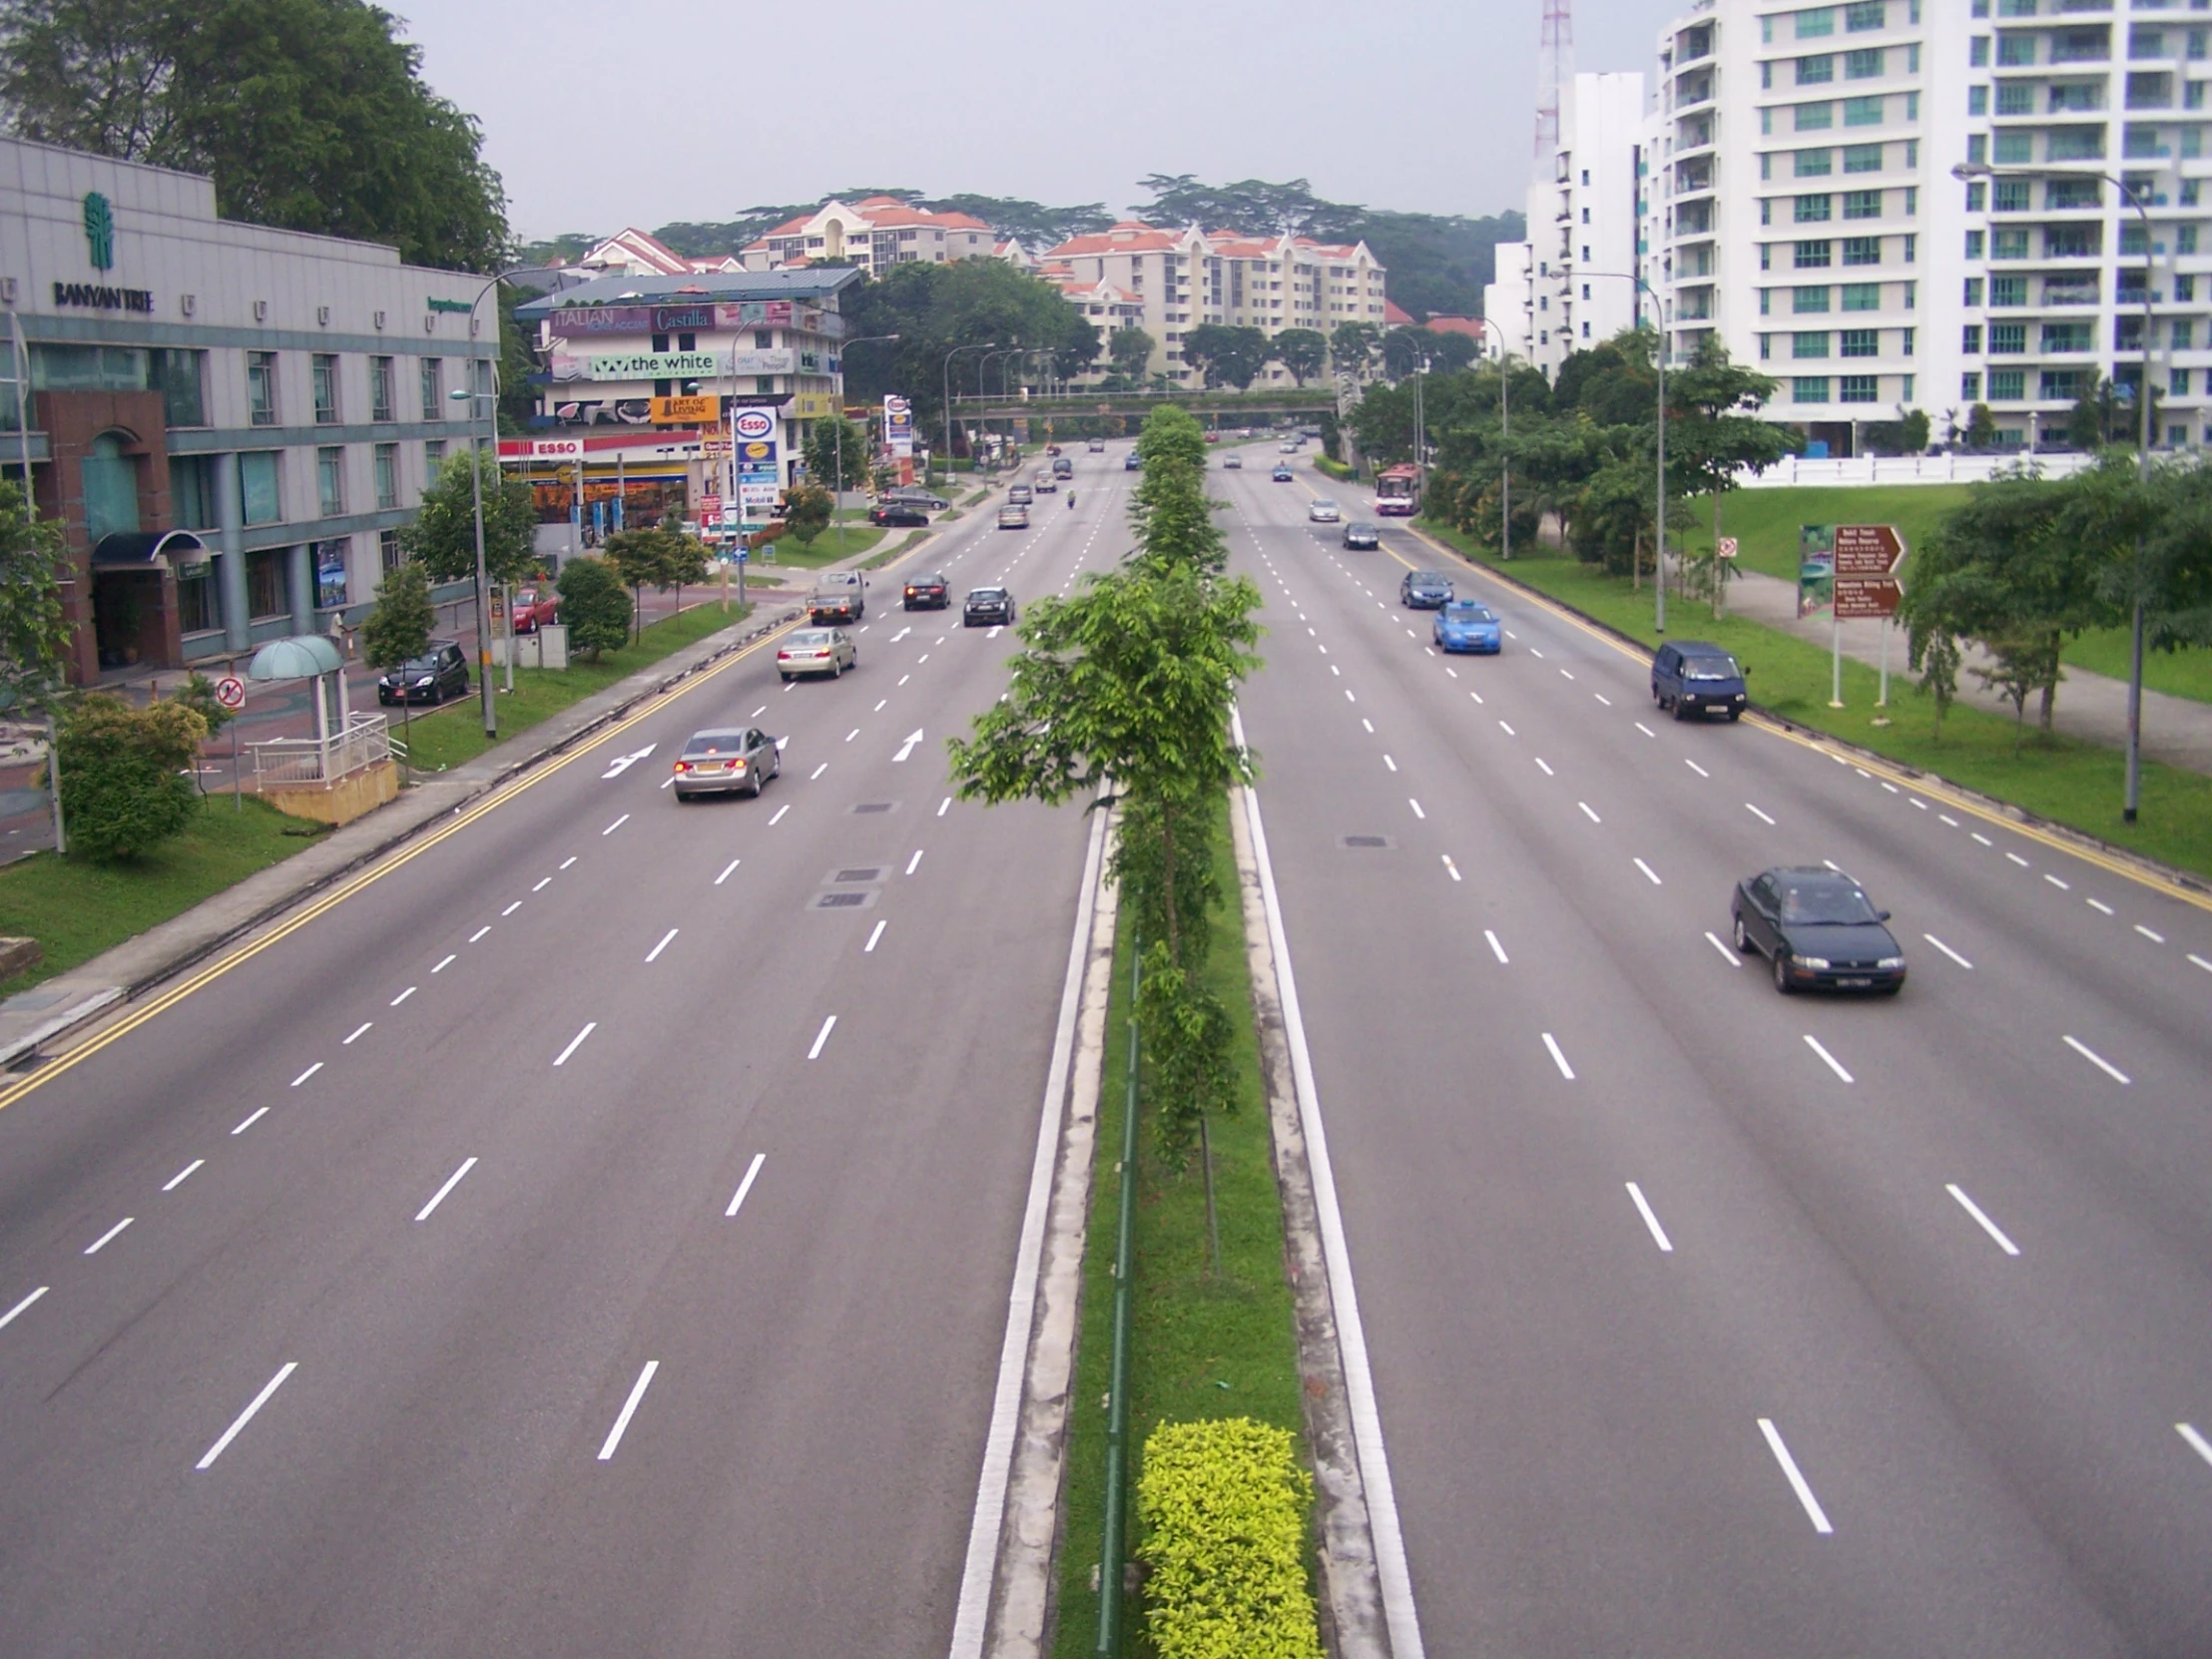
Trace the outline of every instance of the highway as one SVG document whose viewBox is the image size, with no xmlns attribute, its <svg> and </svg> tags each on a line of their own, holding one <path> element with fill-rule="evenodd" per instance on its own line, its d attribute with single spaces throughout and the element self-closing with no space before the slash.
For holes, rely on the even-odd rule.
<svg viewBox="0 0 2212 1659">
<path fill-rule="evenodd" d="M 1091 826 L 1081 813 L 952 804 L 942 744 L 1001 692 L 1011 635 L 959 627 L 958 594 L 1001 576 L 1029 601 L 1126 550 L 1120 454 L 1077 457 L 1080 511 L 1048 496 L 1019 535 L 975 508 L 899 568 L 947 571 L 954 609 L 902 615 L 892 570 L 875 576 L 855 674 L 781 687 L 770 642 L 384 860 L 373 876 L 269 933 L 190 994 L 0 1095 L 0 1586 L 8 1655 L 942 1654 L 951 1630 Z M 689 731 L 736 722 L 784 738 L 783 772 L 760 799 L 678 804 L 663 785 Z"/>
<path fill-rule="evenodd" d="M 1509 630 L 1502 657 L 1443 659 L 1396 593 L 1404 570 L 1450 564 L 1389 520 L 1381 553 L 1344 551 L 1337 527 L 1306 522 L 1315 493 L 1370 517 L 1370 496 L 1309 471 L 1277 484 L 1254 448 L 1246 472 L 1215 474 L 1240 569 L 1265 591 L 1266 663 L 1241 700 L 1359 1294 L 1422 1632 L 1431 1655 L 2182 1655 L 2212 1651 L 2212 1324 L 2211 913 L 2042 836 L 1759 723 L 1680 726 L 1654 713 L 1642 659 L 1487 578 L 1454 568 L 1460 593 L 1491 601 Z M 1732 884 L 1766 865 L 1829 860 L 1863 880 L 1906 944 L 1913 977 L 1897 1000 L 1784 995 L 1729 947 Z"/>
</svg>

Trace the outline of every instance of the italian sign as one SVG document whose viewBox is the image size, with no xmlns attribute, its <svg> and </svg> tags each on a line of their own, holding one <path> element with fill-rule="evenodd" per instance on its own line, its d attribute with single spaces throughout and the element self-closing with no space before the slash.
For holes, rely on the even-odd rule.
<svg viewBox="0 0 2212 1659">
<path fill-rule="evenodd" d="M 1845 525 L 1834 527 L 1833 608 L 1839 620 L 1895 617 L 1903 594 L 1895 573 L 1907 550 L 1894 527 L 1886 525 Z"/>
</svg>

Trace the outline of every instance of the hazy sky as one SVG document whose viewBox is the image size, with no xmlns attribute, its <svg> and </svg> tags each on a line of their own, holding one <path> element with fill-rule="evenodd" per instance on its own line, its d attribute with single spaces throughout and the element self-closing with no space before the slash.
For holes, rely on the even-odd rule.
<svg viewBox="0 0 2212 1659">
<path fill-rule="evenodd" d="M 1194 173 L 1206 182 L 1307 177 L 1321 197 L 1404 210 L 1481 215 L 1520 205 L 1528 179 L 1541 0 L 1274 0 L 1243 13 L 1228 5 L 1126 0 L 1076 7 L 942 0 L 933 8 L 860 0 L 817 8 L 739 6 L 734 0 L 386 0 L 423 50 L 426 81 L 483 122 L 488 158 L 504 177 L 513 227 L 523 238 L 728 217 L 752 204 L 808 201 L 844 186 L 875 185 L 1025 198 L 1056 205 L 1100 201 L 1116 213 L 1144 199 L 1135 182 L 1149 173 Z M 1688 7 L 1684 0 L 1574 0 L 1577 68 L 1648 71 L 1657 27 Z"/>
</svg>

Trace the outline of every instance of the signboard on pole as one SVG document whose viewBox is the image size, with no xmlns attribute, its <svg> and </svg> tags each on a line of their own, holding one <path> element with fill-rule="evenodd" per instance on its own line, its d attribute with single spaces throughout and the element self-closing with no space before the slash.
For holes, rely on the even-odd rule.
<svg viewBox="0 0 2212 1659">
<path fill-rule="evenodd" d="M 886 394 L 883 401 L 883 430 L 885 445 L 893 458 L 910 458 L 913 452 L 914 430 L 912 408 L 907 400 L 895 394 Z"/>
<path fill-rule="evenodd" d="M 1800 532 L 1800 556 L 1797 615 L 1802 619 L 1826 613 L 1832 608 L 1835 567 L 1835 527 L 1828 525 L 1803 525 Z"/>
<path fill-rule="evenodd" d="M 699 505 L 699 514 L 702 524 L 719 518 L 722 512 L 723 502 L 720 494 L 702 494 Z"/>
<path fill-rule="evenodd" d="M 1738 557 L 1739 549 L 1738 537 L 1721 537 L 1717 549 L 1717 558 L 1724 560 L 1733 560 Z"/>
<path fill-rule="evenodd" d="M 746 407 L 736 411 L 733 421 L 735 438 L 742 444 L 751 441 L 771 440 L 776 436 L 777 420 L 774 411 L 756 407 Z"/>
<path fill-rule="evenodd" d="M 764 526 L 775 518 L 780 491 L 773 479 L 741 478 L 738 488 L 738 497 L 742 523 L 750 528 Z"/>
<path fill-rule="evenodd" d="M 235 676 L 225 676 L 216 683 L 215 694 L 219 705 L 226 710 L 235 713 L 243 709 L 247 699 L 247 686 L 243 680 Z"/>
<path fill-rule="evenodd" d="M 1895 574 L 1907 550 L 1895 527 L 1886 525 L 1842 525 L 1834 527 L 1833 607 L 1839 620 L 1894 618 L 1902 598 L 1902 587 Z"/>
</svg>

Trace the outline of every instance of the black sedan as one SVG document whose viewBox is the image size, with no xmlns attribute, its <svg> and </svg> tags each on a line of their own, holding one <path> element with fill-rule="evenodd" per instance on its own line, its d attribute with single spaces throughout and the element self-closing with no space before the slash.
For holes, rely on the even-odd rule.
<svg viewBox="0 0 2212 1659">
<path fill-rule="evenodd" d="M 1739 952 L 1768 956 L 1777 990 L 1786 993 L 1802 988 L 1856 989 L 1895 994 L 1904 986 L 1908 971 L 1901 945 L 1887 926 L 1890 911 L 1877 909 L 1857 881 L 1842 872 L 1818 865 L 1774 867 L 1738 883 L 1732 902 L 1734 941 Z"/>
<path fill-rule="evenodd" d="M 1279 463 L 1273 470 L 1271 474 L 1272 481 L 1279 482 L 1289 482 L 1294 481 L 1294 472 L 1288 464 Z"/>
<path fill-rule="evenodd" d="M 902 606 L 904 610 L 931 609 L 945 609 L 949 603 L 949 591 L 946 577 L 940 573 L 923 573 L 912 577 L 903 585 Z"/>
<path fill-rule="evenodd" d="M 1376 550 L 1380 547 L 1379 533 L 1373 524 L 1362 521 L 1353 521 L 1346 524 L 1342 536 L 1342 545 L 1348 549 Z"/>
<path fill-rule="evenodd" d="M 884 500 L 869 509 L 868 520 L 873 525 L 889 527 L 920 527 L 929 524 L 928 514 L 919 504 L 903 501 Z"/>
<path fill-rule="evenodd" d="M 1010 625 L 1016 621 L 1016 607 L 1009 591 L 1002 587 L 980 587 L 969 591 L 963 605 L 963 626 Z"/>
<path fill-rule="evenodd" d="M 458 643 L 433 639 L 426 654 L 382 675 L 377 682 L 378 704 L 388 707 L 401 703 L 437 705 L 447 697 L 467 694 L 470 684 L 469 670 Z"/>
<path fill-rule="evenodd" d="M 1411 571 L 1401 579 L 1400 597 L 1403 607 L 1419 610 L 1440 610 L 1454 599 L 1453 588 L 1448 576 L 1432 571 Z"/>
</svg>

